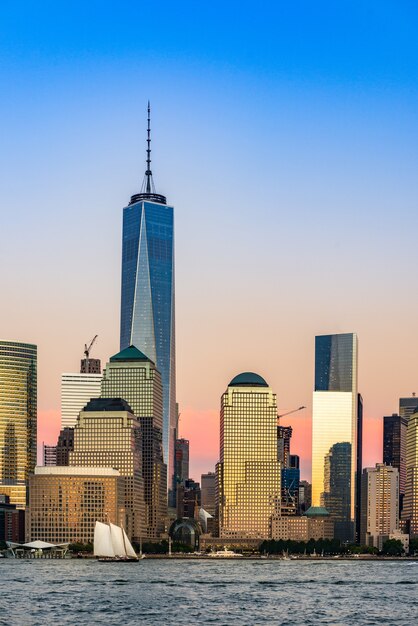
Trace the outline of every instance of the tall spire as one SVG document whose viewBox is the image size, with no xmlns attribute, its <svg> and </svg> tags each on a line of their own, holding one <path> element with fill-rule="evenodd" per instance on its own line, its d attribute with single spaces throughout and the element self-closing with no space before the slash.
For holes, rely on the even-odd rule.
<svg viewBox="0 0 418 626">
<path fill-rule="evenodd" d="M 150 135 L 151 131 L 150 124 L 150 102 L 148 99 L 148 116 L 147 123 L 148 121 L 147 132 L 147 168 L 145 174 L 146 181 L 145 192 L 148 193 L 155 192 L 152 176 L 151 165 L 151 139 Z"/>
<path fill-rule="evenodd" d="M 147 134 L 146 165 L 146 169 L 140 193 L 138 194 L 134 194 L 131 198 L 130 205 L 140 201 L 147 200 L 160 204 L 166 204 L 166 200 L 165 196 L 156 193 L 151 168 L 151 120 L 150 113 L 151 115 L 150 101 L 148 101 L 147 114 Z"/>
</svg>

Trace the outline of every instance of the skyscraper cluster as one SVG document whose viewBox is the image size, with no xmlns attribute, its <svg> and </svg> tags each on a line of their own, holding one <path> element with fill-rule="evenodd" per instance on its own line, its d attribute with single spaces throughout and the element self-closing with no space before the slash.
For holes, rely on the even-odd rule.
<svg viewBox="0 0 418 626">
<path fill-rule="evenodd" d="M 53 543 L 91 542 L 96 521 L 110 521 L 124 527 L 130 539 L 158 541 L 170 531 L 198 546 L 199 534 L 210 534 L 228 542 L 256 542 L 265 539 L 299 540 L 335 539 L 346 545 L 355 542 L 380 550 L 387 539 L 399 538 L 406 547 L 408 538 L 418 536 L 418 397 L 400 398 L 399 413 L 383 417 L 382 463 L 363 469 L 363 402 L 358 386 L 358 341 L 355 333 L 322 335 L 315 338 L 314 385 L 312 407 L 312 483 L 300 479 L 300 457 L 292 452 L 292 429 L 279 414 L 276 394 L 263 377 L 253 372 L 242 372 L 231 380 L 221 398 L 219 462 L 196 483 L 189 475 L 189 440 L 179 437 L 175 363 L 174 210 L 155 189 L 151 169 L 150 111 L 148 106 L 147 150 L 146 169 L 142 187 L 123 210 L 120 351 L 109 358 L 102 372 L 100 359 L 89 358 L 96 336 L 85 349 L 79 372 L 64 372 L 61 378 L 61 429 L 56 446 L 43 445 L 43 466 L 36 466 L 37 420 L 37 346 L 9 341 L 0 341 L 0 537 L 14 541 L 23 534 L 22 514 L 26 510 L 26 537 Z M 6 518 L 11 529 L 9 536 L 1 525 Z"/>
</svg>

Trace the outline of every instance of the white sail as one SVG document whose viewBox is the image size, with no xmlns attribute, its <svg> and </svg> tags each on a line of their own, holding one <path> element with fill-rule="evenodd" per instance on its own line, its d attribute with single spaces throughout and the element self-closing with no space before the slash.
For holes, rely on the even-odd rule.
<svg viewBox="0 0 418 626">
<path fill-rule="evenodd" d="M 95 529 L 94 534 L 94 555 L 100 557 L 115 557 L 115 552 L 113 547 L 110 529 L 109 525 L 96 521 Z"/>
<path fill-rule="evenodd" d="M 123 535 L 125 543 L 126 553 L 126 555 L 131 557 L 135 557 L 137 556 L 134 550 L 132 545 L 127 536 L 124 529 L 122 528 Z"/>
<path fill-rule="evenodd" d="M 124 544 L 124 540 L 122 532 L 122 528 L 111 523 L 110 522 L 111 538 L 115 557 L 116 556 L 122 557 L 126 556 Z"/>
</svg>

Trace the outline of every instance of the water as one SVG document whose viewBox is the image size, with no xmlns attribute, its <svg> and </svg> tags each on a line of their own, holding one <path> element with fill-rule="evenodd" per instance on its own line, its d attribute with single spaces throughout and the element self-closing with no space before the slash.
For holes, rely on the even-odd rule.
<svg viewBox="0 0 418 626">
<path fill-rule="evenodd" d="M 418 562 L 373 562 L 239 561 L 220 561 L 144 560 L 137 563 L 98 563 L 93 560 L 33 561 L 0 559 L 0 624 L 10 626 L 87 625 L 104 624 L 108 626 L 155 625 L 235 624 L 241 626 L 267 624 L 296 626 L 313 624 L 352 625 L 392 624 L 410 626 L 418 623 Z"/>
</svg>

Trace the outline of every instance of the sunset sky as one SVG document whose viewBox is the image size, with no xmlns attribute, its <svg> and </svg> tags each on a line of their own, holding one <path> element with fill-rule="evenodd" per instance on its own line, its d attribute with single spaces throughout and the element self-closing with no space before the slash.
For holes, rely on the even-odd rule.
<svg viewBox="0 0 418 626">
<path fill-rule="evenodd" d="M 92 356 L 106 360 L 119 349 L 119 325 L 122 209 L 141 185 L 145 167 L 146 105 L 149 98 L 152 106 L 153 171 L 156 188 L 175 206 L 176 257 L 177 394 L 181 413 L 181 435 L 191 440 L 191 476 L 213 469 L 218 458 L 220 397 L 235 374 L 250 370 L 263 376 L 277 394 L 280 414 L 304 404 L 308 409 L 284 420 L 295 428 L 291 451 L 302 456 L 302 476 L 309 479 L 315 334 L 357 332 L 359 340 L 359 387 L 364 399 L 365 426 L 364 465 L 381 460 L 382 416 L 397 411 L 399 397 L 418 390 L 418 175 L 418 6 L 412 1 L 272 2 L 105 2 L 5 1 L 0 5 L 0 114 L 2 131 L 0 157 L 1 210 L 0 215 L 0 339 L 37 343 L 39 354 L 39 442 L 55 443 L 60 417 L 60 374 L 78 370 L 85 342 L 99 334 Z"/>
</svg>

